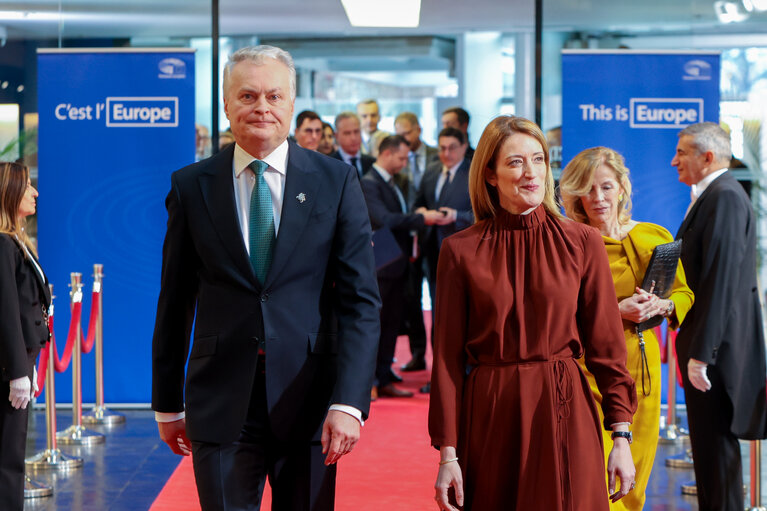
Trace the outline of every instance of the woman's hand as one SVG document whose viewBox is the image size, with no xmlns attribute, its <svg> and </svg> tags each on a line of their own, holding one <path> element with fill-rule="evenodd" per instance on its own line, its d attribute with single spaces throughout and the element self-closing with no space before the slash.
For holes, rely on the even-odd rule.
<svg viewBox="0 0 767 511">
<path fill-rule="evenodd" d="M 616 502 L 625 496 L 635 488 L 635 477 L 636 473 L 628 441 L 628 439 L 618 437 L 614 439 L 614 444 L 608 459 L 607 469 L 609 485 L 609 495 L 612 502 Z M 615 492 L 616 484 L 616 476 L 620 481 L 620 489 Z"/>
<path fill-rule="evenodd" d="M 622 318 L 635 323 L 639 323 L 664 312 L 664 301 L 660 299 L 655 295 L 637 287 L 635 293 L 631 296 L 620 301 L 619 308 Z"/>
<path fill-rule="evenodd" d="M 456 507 L 450 504 L 448 496 L 448 491 L 451 486 L 454 490 L 457 504 L 462 507 L 464 499 L 462 473 L 456 457 L 454 447 L 443 447 L 440 451 L 440 464 L 435 487 L 436 492 L 435 499 L 438 506 L 441 511 L 460 511 Z"/>
</svg>

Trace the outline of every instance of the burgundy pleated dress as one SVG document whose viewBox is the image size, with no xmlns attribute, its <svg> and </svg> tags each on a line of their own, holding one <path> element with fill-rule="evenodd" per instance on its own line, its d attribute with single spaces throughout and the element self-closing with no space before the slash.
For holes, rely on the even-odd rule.
<svg viewBox="0 0 767 511">
<path fill-rule="evenodd" d="M 635 385 L 625 367 L 626 353 L 623 329 L 604 245 L 597 229 L 550 215 L 541 206 L 528 215 L 514 215 L 502 210 L 494 220 L 484 220 L 444 240 L 438 266 L 433 373 L 429 420 L 431 440 L 434 446 L 455 446 L 464 477 L 465 509 L 477 511 L 507 510 L 588 511 L 608 510 L 608 501 L 599 418 L 589 385 L 576 360 L 584 355 L 603 395 L 604 428 L 616 422 L 631 422 L 636 405 Z"/>
</svg>

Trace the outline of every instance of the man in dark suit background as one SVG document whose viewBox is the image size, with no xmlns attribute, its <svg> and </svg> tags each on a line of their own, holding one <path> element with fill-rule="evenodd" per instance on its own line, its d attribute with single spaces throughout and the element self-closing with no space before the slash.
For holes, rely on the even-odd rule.
<svg viewBox="0 0 767 511">
<path fill-rule="evenodd" d="M 418 195 L 414 203 L 415 213 L 427 210 L 439 210 L 444 217 L 433 226 L 428 227 L 421 233 L 420 250 L 425 262 L 427 279 L 432 306 L 432 321 L 436 294 L 436 277 L 438 257 L 442 242 L 446 237 L 471 225 L 474 220 L 468 188 L 470 161 L 465 158 L 467 143 L 463 133 L 455 128 L 448 127 L 441 130 L 438 139 L 439 160 L 430 165 L 421 182 Z M 411 346 L 414 359 L 425 354 L 426 347 L 423 341 L 423 345 Z M 422 392 L 430 392 L 430 387 L 428 383 L 422 388 Z"/>
<path fill-rule="evenodd" d="M 447 108 L 442 114 L 441 119 L 442 127 L 445 128 L 450 127 L 458 129 L 463 133 L 467 144 L 467 148 L 465 154 L 465 158 L 470 161 L 472 160 L 475 150 L 470 144 L 469 141 L 468 129 L 470 121 L 470 114 L 464 109 L 458 106 Z"/>
<path fill-rule="evenodd" d="M 295 98 L 295 70 L 290 54 L 274 47 L 262 46 L 240 49 L 231 56 L 224 73 L 224 104 L 236 143 L 214 156 L 173 173 L 167 199 L 168 221 L 163 251 L 162 279 L 153 344 L 153 401 L 161 437 L 177 454 L 191 455 L 202 509 L 258 509 L 267 475 L 273 492 L 273 510 L 334 509 L 335 462 L 353 449 L 367 414 L 377 349 L 380 301 L 375 280 L 370 227 L 356 172 L 349 166 L 287 141 Z M 185 383 L 184 370 L 193 323 L 193 342 Z"/>
<path fill-rule="evenodd" d="M 361 131 L 361 127 L 359 119 L 355 113 L 350 111 L 345 111 L 337 115 L 335 119 L 336 134 L 335 134 L 338 150 L 331 154 L 330 156 L 343 161 L 349 164 L 357 169 L 359 178 L 369 171 L 375 161 L 374 157 L 362 153 L 361 149 L 362 145 Z"/>
<path fill-rule="evenodd" d="M 680 131 L 676 154 L 671 163 L 677 168 L 680 181 L 692 187 L 692 203 L 677 234 L 683 241 L 681 260 L 685 270 L 688 284 L 695 294 L 695 302 L 681 327 L 675 344 L 683 378 L 700 511 L 740 510 L 744 509 L 741 457 L 738 439 L 764 439 L 767 426 L 767 395 L 765 389 L 765 352 L 760 302 L 756 278 L 756 223 L 749 198 L 735 178 L 728 171 L 731 153 L 729 136 L 716 123 L 699 123 Z"/>
<path fill-rule="evenodd" d="M 374 230 L 386 228 L 390 229 L 402 253 L 400 258 L 377 270 L 377 278 L 382 300 L 381 317 L 381 332 L 376 370 L 377 396 L 390 397 L 412 397 L 412 393 L 396 387 L 392 379 L 391 366 L 404 305 L 403 301 L 408 275 L 408 259 L 412 246 L 411 232 L 424 226 L 442 220 L 443 216 L 439 211 L 424 211 L 417 213 L 408 213 L 407 205 L 403 194 L 394 182 L 394 176 L 408 164 L 409 146 L 403 137 L 395 135 L 384 138 L 379 146 L 379 154 L 372 171 L 362 177 L 361 184 L 368 207 L 371 224 Z"/>
</svg>

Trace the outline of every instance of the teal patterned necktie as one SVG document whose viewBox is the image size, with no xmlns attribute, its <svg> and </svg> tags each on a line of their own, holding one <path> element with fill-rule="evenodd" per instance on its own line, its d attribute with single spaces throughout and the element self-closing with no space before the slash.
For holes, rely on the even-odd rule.
<svg viewBox="0 0 767 511">
<path fill-rule="evenodd" d="M 256 276 L 261 284 L 263 285 L 271 263 L 275 232 L 271 194 L 264 178 L 264 172 L 268 168 L 268 164 L 260 160 L 254 160 L 249 166 L 256 175 L 255 185 L 251 194 L 249 216 L 249 240 L 250 260 Z"/>
</svg>

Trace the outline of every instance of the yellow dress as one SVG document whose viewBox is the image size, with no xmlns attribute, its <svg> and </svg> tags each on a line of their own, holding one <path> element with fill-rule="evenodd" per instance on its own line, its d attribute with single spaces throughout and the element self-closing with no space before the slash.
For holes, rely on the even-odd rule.
<svg viewBox="0 0 767 511">
<path fill-rule="evenodd" d="M 645 501 L 645 492 L 654 461 L 658 441 L 661 391 L 661 367 L 659 342 L 653 330 L 643 332 L 649 371 L 649 381 L 646 373 L 644 389 L 642 383 L 641 353 L 634 323 L 624 319 L 624 334 L 627 345 L 627 369 L 636 383 L 638 406 L 630 429 L 633 433 L 632 455 L 636 469 L 636 488 L 618 502 L 610 505 L 611 511 L 622 510 L 641 511 Z M 655 246 L 673 241 L 671 234 L 665 228 L 649 223 L 639 223 L 629 231 L 626 238 L 620 241 L 603 235 L 618 301 L 630 297 L 641 284 Z M 669 319 L 672 327 L 677 328 L 693 304 L 693 293 L 687 286 L 683 269 L 680 262 L 672 293 L 669 298 L 674 302 L 675 310 Z M 595 401 L 599 404 L 602 399 L 593 376 L 586 368 L 583 357 L 579 362 L 589 382 Z M 603 444 L 606 464 L 613 443 L 609 431 L 603 430 Z M 601 422 L 603 418 L 601 408 L 597 406 Z"/>
</svg>

